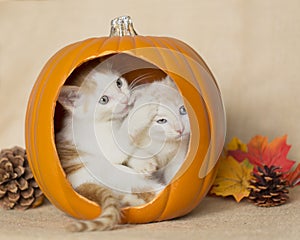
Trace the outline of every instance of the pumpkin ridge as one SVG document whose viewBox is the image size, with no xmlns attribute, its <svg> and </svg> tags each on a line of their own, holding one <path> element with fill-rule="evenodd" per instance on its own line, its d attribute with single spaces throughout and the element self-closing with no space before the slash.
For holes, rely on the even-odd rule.
<svg viewBox="0 0 300 240">
<path fill-rule="evenodd" d="M 112 48 L 112 45 L 116 43 L 115 39 L 118 37 L 104 37 L 104 40 L 101 45 L 100 44 L 97 50 L 97 53 L 98 57 L 109 55 L 111 53 L 116 53 L 117 47 L 113 46 Z M 110 49 L 110 53 L 105 54 L 107 50 L 105 49 Z"/>
<path fill-rule="evenodd" d="M 170 54 L 170 50 L 167 48 L 163 46 L 165 45 L 161 43 L 160 39 L 162 39 L 165 37 L 151 37 L 151 39 L 155 47 L 156 48 L 157 48 L 160 54 L 160 58 L 162 59 L 162 64 L 163 62 L 164 66 L 159 66 L 160 68 L 162 67 L 164 71 L 169 70 L 169 66 L 167 66 L 168 62 L 166 59 L 169 59 L 169 56 L 166 56 L 166 51 L 169 55 Z"/>
<path fill-rule="evenodd" d="M 208 73 L 210 74 L 218 89 L 220 90 L 216 80 L 213 73 L 206 62 L 204 60 L 194 49 L 192 49 L 185 43 L 184 42 L 177 39 L 175 39 L 176 41 L 177 46 L 179 46 L 181 50 L 179 51 L 187 51 L 185 50 L 190 49 L 191 53 L 193 53 L 193 54 L 189 56 L 195 60 L 195 61 L 199 61 L 203 66 Z"/>
<path fill-rule="evenodd" d="M 117 45 L 116 50 L 117 53 L 122 52 L 120 50 L 120 46 L 122 41 L 121 37 L 116 37 L 117 41 Z M 124 37 L 125 37 L 125 36 L 124 35 Z"/>
<path fill-rule="evenodd" d="M 189 77 L 188 79 L 194 83 L 196 79 L 196 77 L 191 67 L 186 59 L 186 58 L 191 57 L 188 55 L 179 48 L 178 48 L 177 44 L 173 43 L 166 39 L 161 40 L 163 41 L 165 45 L 167 42 L 167 46 L 171 46 L 173 51 L 175 51 L 180 54 L 174 54 L 174 57 L 176 57 L 178 63 L 178 56 L 182 62 L 183 61 L 189 70 L 190 75 L 192 76 L 192 81 Z"/>
<path fill-rule="evenodd" d="M 145 60 L 149 62 L 156 66 L 160 69 L 163 71 L 165 71 L 165 62 L 163 58 L 160 50 L 160 46 L 157 46 L 155 43 L 155 39 L 158 37 L 153 37 L 147 36 L 149 37 L 145 37 L 139 38 L 144 42 L 148 42 L 150 45 L 150 47 L 142 48 L 138 48 L 141 49 L 146 49 L 147 52 L 147 49 L 151 48 L 152 52 L 154 49 L 156 54 L 156 58 L 159 57 L 164 64 L 163 68 L 161 69 L 161 66 L 159 66 L 154 62 L 147 58 L 146 57 L 146 60 L 144 56 L 141 56 L 141 53 L 137 53 L 140 51 L 136 53 L 140 55 L 138 57 L 140 57 Z"/>
<path fill-rule="evenodd" d="M 35 97 L 39 96 L 36 98 L 37 104 L 32 107 L 34 108 L 30 108 L 31 112 L 30 115 L 33 122 L 33 128 L 34 134 L 36 134 L 38 126 L 39 125 L 34 123 L 39 121 L 38 120 L 38 110 L 40 107 L 41 98 L 45 89 L 45 85 L 49 82 L 49 75 L 50 77 L 53 71 L 53 70 L 58 63 L 58 61 L 55 61 L 55 57 L 56 59 L 58 56 L 60 61 L 62 59 L 64 55 L 60 54 L 67 49 L 64 48 L 56 54 L 49 60 L 51 61 L 52 60 L 53 62 L 53 67 L 51 68 L 47 71 L 43 72 L 44 68 L 46 71 L 48 68 L 47 64 L 43 69 L 40 75 L 44 75 L 44 81 L 40 81 L 36 82 L 36 86 L 35 86 L 31 96 L 35 96 Z M 43 189 L 43 193 L 46 188 L 43 184 L 43 181 L 39 181 L 39 179 L 43 176 L 39 175 L 38 171 L 34 174 L 37 174 L 37 181 L 41 189 Z M 76 48 L 77 44 L 75 43 L 71 44 L 69 50 L 68 48 L 68 52 L 70 52 Z M 39 155 L 38 150 L 37 148 L 35 152 L 34 150 L 35 155 Z M 36 137 L 34 140 L 34 146 L 36 146 Z M 29 155 L 34 152 L 33 151 L 32 149 L 28 154 Z M 39 162 L 38 161 L 34 162 L 39 166 Z M 49 66 L 52 63 L 52 62 L 49 62 Z M 36 158 L 32 158 L 36 160 L 38 159 Z M 31 161 L 29 161 L 29 164 L 31 164 Z M 33 170 L 34 172 L 34 167 Z"/>
<path fill-rule="evenodd" d="M 137 47 L 137 41 L 136 43 L 137 38 L 138 37 L 134 36 L 130 38 L 132 43 L 132 47 L 131 52 L 133 52 L 134 56 L 136 55 L 136 51 L 135 50 Z"/>
<path fill-rule="evenodd" d="M 74 70 L 80 66 L 83 62 L 82 61 L 79 65 L 76 63 L 80 62 L 77 60 L 81 58 L 79 57 L 90 47 L 97 44 L 101 41 L 101 46 L 103 43 L 103 38 L 89 38 L 91 39 L 86 39 L 88 40 L 85 45 L 81 47 L 81 48 L 77 53 L 72 62 L 73 63 L 69 65 L 72 66 L 72 69 L 69 74 L 66 78 L 66 79 L 72 74 Z M 93 58 L 92 56 L 88 59 L 85 59 L 84 62 L 91 60 Z M 96 57 L 98 56 L 94 57 L 94 58 L 98 58 Z"/>
</svg>

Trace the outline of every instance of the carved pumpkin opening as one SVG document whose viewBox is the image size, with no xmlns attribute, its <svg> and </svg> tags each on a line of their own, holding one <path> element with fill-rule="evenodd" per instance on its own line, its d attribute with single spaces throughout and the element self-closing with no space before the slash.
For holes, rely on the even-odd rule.
<svg viewBox="0 0 300 240">
<path fill-rule="evenodd" d="M 113 72 L 117 72 L 126 80 L 130 89 L 131 90 L 139 86 L 144 86 L 155 81 L 159 81 L 166 78 L 167 74 L 156 66 L 146 61 L 128 54 L 123 53 L 119 54 L 110 54 L 103 57 L 98 57 L 85 62 L 73 70 L 69 77 L 65 81 L 64 86 L 83 86 L 85 82 L 79 82 L 91 72 L 95 70 L 99 65 L 108 66 Z M 175 167 L 171 165 L 172 159 L 161 168 L 154 171 L 151 175 L 145 176 L 145 179 L 150 177 L 154 181 L 161 182 L 165 188 L 170 183 L 172 179 L 168 179 L 165 183 L 162 176 L 165 172 L 164 168 L 171 166 L 169 171 L 174 171 L 168 175 L 176 176 L 175 175 L 184 162 L 188 147 L 187 147 L 184 155 L 180 155 L 181 160 L 175 160 L 180 162 L 180 165 Z M 54 134 L 55 138 L 64 126 L 63 121 L 69 114 L 58 100 L 56 104 L 54 119 Z M 145 193 L 150 190 L 145 191 L 142 189 L 138 189 L 136 193 L 134 189 L 132 193 L 142 198 L 147 203 L 152 200 L 157 196 L 158 192 L 156 191 L 155 195 L 150 195 L 150 199 Z M 72 170 L 78 171 L 77 166 L 73 165 L 70 167 L 72 171 L 68 171 L 69 167 L 63 167 L 67 176 L 69 174 L 73 174 Z M 182 113 L 183 109 L 178 106 L 178 115 L 176 120 L 182 125 L 181 121 L 179 118 Z M 57 150 L 61 161 L 64 157 L 60 153 L 59 147 Z M 184 144 L 189 145 L 189 131 L 186 135 L 188 139 Z M 161 95 L 166 94 L 165 89 L 161 89 Z M 132 166 L 127 166 L 126 163 L 122 163 L 122 166 L 132 168 Z M 93 175 L 96 171 L 92 169 L 89 173 Z M 110 187 L 108 180 L 104 186 Z M 179 151 L 177 147 L 174 158 Z M 56 146 L 58 147 L 57 138 L 56 140 Z M 178 93 L 183 100 L 182 95 L 178 92 Z M 98 163 L 99 167 L 101 168 L 101 163 Z M 177 91 L 176 85 L 174 81 L 174 85 Z M 154 156 L 153 161 L 156 160 Z"/>
</svg>

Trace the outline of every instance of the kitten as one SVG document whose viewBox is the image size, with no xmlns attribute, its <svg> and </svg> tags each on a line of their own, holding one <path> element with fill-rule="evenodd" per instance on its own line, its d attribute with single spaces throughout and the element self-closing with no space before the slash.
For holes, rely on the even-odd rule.
<svg viewBox="0 0 300 240">
<path fill-rule="evenodd" d="M 134 105 L 121 127 L 119 139 L 124 139 L 120 145 L 130 153 L 130 155 L 122 164 L 131 168 L 138 172 L 146 174 L 149 176 L 153 175 L 160 176 L 161 183 L 165 185 L 169 182 L 178 170 L 185 158 L 188 147 L 190 130 L 189 121 L 186 110 L 184 106 L 183 100 L 173 81 L 168 76 L 160 81 L 156 81 L 149 84 L 145 84 L 133 89 L 131 97 L 135 98 Z M 124 138 L 125 135 L 129 136 L 126 141 Z M 170 162 L 176 159 L 176 164 Z"/>
<path fill-rule="evenodd" d="M 61 161 L 63 168 L 65 169 L 79 170 L 75 172 L 66 171 L 69 180 L 74 188 L 90 179 L 90 173 L 86 171 L 83 167 L 91 169 L 99 164 L 95 160 L 91 161 L 96 155 L 98 158 L 103 156 L 96 139 L 94 128 L 96 126 L 105 140 L 110 141 L 111 123 L 120 124 L 122 120 L 128 113 L 130 107 L 129 98 L 129 90 L 127 82 L 124 78 L 119 77 L 118 74 L 107 71 L 103 72 L 92 70 L 86 77 L 81 86 L 63 86 L 59 95 L 58 102 L 67 110 L 67 114 L 63 121 L 63 127 L 60 132 L 56 135 L 56 144 Z M 111 142 L 105 146 L 111 151 Z M 77 166 L 75 169 L 71 166 Z M 81 166 L 80 170 L 77 169 Z"/>
<path fill-rule="evenodd" d="M 91 200 L 99 204 L 102 208 L 102 212 L 98 220 L 85 223 L 75 223 L 69 226 L 69 230 L 73 231 L 94 230 L 101 230 L 110 229 L 118 223 L 121 215 L 120 206 L 143 205 L 155 196 L 151 192 L 144 195 L 137 191 L 147 192 L 154 187 L 161 188 L 161 184 L 146 179 L 142 176 L 137 174 L 130 169 L 122 165 L 114 166 L 105 158 L 104 153 L 114 153 L 114 139 L 111 137 L 112 127 L 117 128 L 130 109 L 129 88 L 126 80 L 117 74 L 107 71 L 92 70 L 92 71 L 80 77 L 85 78 L 80 87 L 76 86 L 63 86 L 59 96 L 58 101 L 68 113 L 63 120 L 63 126 L 60 132 L 56 133 L 56 147 L 63 168 L 70 183 L 77 192 Z M 131 194 L 133 187 L 138 194 Z M 96 140 L 103 139 L 100 146 Z M 124 193 L 122 194 L 114 190 L 120 190 Z"/>
</svg>

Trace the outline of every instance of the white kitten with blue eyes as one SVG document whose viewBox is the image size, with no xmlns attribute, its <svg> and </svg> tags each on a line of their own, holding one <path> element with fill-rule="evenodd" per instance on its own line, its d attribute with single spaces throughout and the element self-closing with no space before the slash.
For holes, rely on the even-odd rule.
<svg viewBox="0 0 300 240">
<path fill-rule="evenodd" d="M 98 144 L 95 133 L 95 127 L 102 134 L 103 138 L 109 141 L 109 132 L 111 132 L 111 123 L 114 122 L 119 125 L 130 109 L 129 96 L 129 88 L 126 80 L 117 74 L 110 72 L 103 72 L 92 70 L 85 78 L 80 87 L 76 86 L 63 86 L 60 93 L 58 100 L 68 112 L 66 117 L 63 120 L 63 128 L 56 136 L 57 148 L 62 150 L 67 141 L 71 145 L 75 146 L 79 156 L 71 161 L 67 158 L 64 162 L 64 156 L 61 157 L 62 165 L 66 172 L 69 180 L 74 188 L 85 182 L 89 181 L 93 179 L 91 173 L 86 169 L 91 169 L 95 162 L 90 158 L 103 158 L 103 154 Z M 73 166 L 82 166 L 86 166 L 75 170 Z M 104 147 L 111 147 L 111 142 Z M 59 154 L 63 154 L 63 151 Z"/>
<path fill-rule="evenodd" d="M 188 148 L 190 131 L 189 120 L 184 105 L 183 100 L 174 83 L 168 76 L 164 80 L 142 85 L 133 89 L 131 97 L 134 98 L 134 105 L 128 116 L 123 123 L 121 128 L 120 145 L 129 152 L 129 156 L 124 160 L 122 164 L 131 168 L 138 172 L 151 176 L 152 174 L 159 175 L 160 180 L 165 184 L 169 182 L 179 169 L 184 160 Z M 122 139 L 126 134 L 130 137 L 127 139 Z M 175 159 L 175 163 L 170 163 Z"/>
<path fill-rule="evenodd" d="M 95 148 L 91 148 L 87 142 L 91 142 L 89 137 L 95 134 L 86 130 L 93 130 L 93 128 L 88 128 L 89 125 L 101 125 L 106 124 L 112 121 L 120 124 L 122 120 L 128 113 L 130 107 L 129 98 L 129 88 L 126 80 L 111 72 L 100 72 L 92 70 L 86 77 L 81 86 L 63 86 L 60 93 L 58 100 L 67 111 L 69 116 L 63 119 L 63 128 L 57 135 L 57 141 L 65 140 L 74 141 L 79 149 L 83 148 L 87 148 L 91 151 L 95 151 Z M 99 104 L 102 107 L 98 107 Z"/>
</svg>

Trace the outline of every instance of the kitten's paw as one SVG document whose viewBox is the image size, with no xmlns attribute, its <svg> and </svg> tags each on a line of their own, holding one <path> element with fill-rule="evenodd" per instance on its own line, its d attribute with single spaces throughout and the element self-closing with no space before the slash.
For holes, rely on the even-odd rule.
<svg viewBox="0 0 300 240">
<path fill-rule="evenodd" d="M 159 169 L 158 168 L 157 164 L 153 163 L 148 163 L 147 165 L 146 163 L 142 169 L 141 168 L 139 172 L 145 175 L 150 176 L 155 172 Z"/>
</svg>

